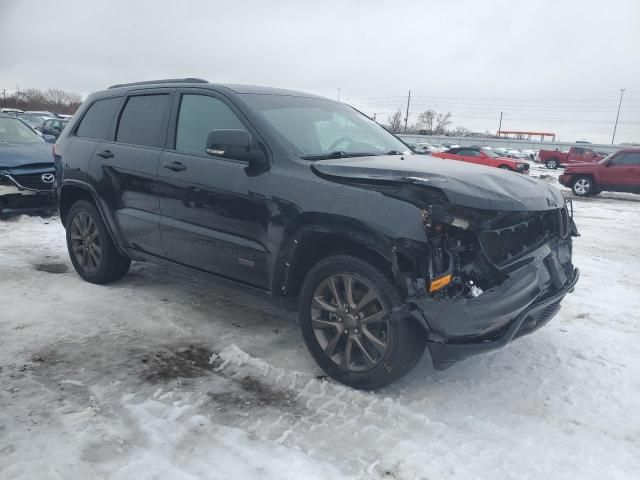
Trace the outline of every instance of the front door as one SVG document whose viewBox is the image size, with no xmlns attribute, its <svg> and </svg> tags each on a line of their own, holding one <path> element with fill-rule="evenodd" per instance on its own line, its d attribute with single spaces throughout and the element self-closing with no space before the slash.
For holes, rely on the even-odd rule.
<svg viewBox="0 0 640 480">
<path fill-rule="evenodd" d="M 174 261 L 231 279 L 263 288 L 267 286 L 266 262 L 267 254 L 267 229 L 268 213 L 265 192 L 267 174 L 248 176 L 245 170 L 248 166 L 246 162 L 209 155 L 206 150 L 206 142 L 209 132 L 216 129 L 247 129 L 255 139 L 255 134 L 238 110 L 223 97 L 208 91 L 184 89 L 175 98 L 170 130 L 174 136 L 170 147 L 160 156 L 159 187 L 161 218 L 161 233 L 166 257 Z"/>
<path fill-rule="evenodd" d="M 640 193 L 640 152 L 622 152 L 612 158 L 607 167 L 603 168 L 600 174 L 600 183 L 602 188 L 606 190 L 612 190 L 626 192 L 633 192 Z"/>
</svg>

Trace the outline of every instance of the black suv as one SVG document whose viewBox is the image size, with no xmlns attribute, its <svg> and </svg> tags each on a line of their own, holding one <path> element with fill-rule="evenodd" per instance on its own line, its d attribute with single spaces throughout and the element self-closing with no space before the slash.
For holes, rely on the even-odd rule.
<svg viewBox="0 0 640 480">
<path fill-rule="evenodd" d="M 411 154 L 405 144 L 363 114 L 345 104 L 299 92 L 235 85 L 215 85 L 196 78 L 117 85 L 89 97 L 62 133 L 55 147 L 56 188 L 71 259 L 79 275 L 89 282 L 104 283 L 122 278 L 133 260 L 145 260 L 206 273 L 219 280 L 269 297 L 288 310 L 298 311 L 303 337 L 314 359 L 328 375 L 355 388 L 376 389 L 398 379 L 416 364 L 427 346 L 435 367 L 441 369 L 470 355 L 500 347 L 519 336 L 536 330 L 558 311 L 561 299 L 577 284 L 578 272 L 573 266 L 571 236 L 577 233 L 563 197 L 555 188 L 531 178 L 497 169 Z"/>
</svg>

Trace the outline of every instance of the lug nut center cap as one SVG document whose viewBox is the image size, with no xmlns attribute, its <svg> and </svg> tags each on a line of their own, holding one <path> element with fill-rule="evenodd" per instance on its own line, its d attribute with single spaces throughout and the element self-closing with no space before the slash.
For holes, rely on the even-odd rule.
<svg viewBox="0 0 640 480">
<path fill-rule="evenodd" d="M 357 322 L 354 316 L 350 314 L 349 314 L 344 317 L 344 323 L 345 327 L 350 329 L 355 327 L 357 326 Z"/>
</svg>

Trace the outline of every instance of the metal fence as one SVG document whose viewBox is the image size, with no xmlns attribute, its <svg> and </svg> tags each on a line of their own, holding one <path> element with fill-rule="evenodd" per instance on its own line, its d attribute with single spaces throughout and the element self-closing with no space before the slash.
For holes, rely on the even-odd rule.
<svg viewBox="0 0 640 480">
<path fill-rule="evenodd" d="M 466 137 L 461 137 L 437 135 L 397 135 L 407 142 L 413 143 L 448 144 L 456 144 L 462 146 L 488 146 L 493 148 L 500 147 L 509 149 L 526 150 L 537 150 L 544 149 L 553 150 L 557 149 L 563 151 L 575 146 L 589 148 L 597 152 L 610 153 L 614 152 L 622 148 L 629 148 L 629 146 L 622 145 L 600 144 L 590 144 L 567 142 L 538 141 L 498 138 Z"/>
</svg>

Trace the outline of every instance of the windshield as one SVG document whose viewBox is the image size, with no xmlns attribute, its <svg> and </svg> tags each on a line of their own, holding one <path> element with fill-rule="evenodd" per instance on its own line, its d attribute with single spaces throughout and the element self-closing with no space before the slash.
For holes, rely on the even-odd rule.
<svg viewBox="0 0 640 480">
<path fill-rule="evenodd" d="M 40 137 L 18 119 L 0 117 L 0 143 L 9 143 L 28 144 L 41 143 L 42 141 Z"/>
<path fill-rule="evenodd" d="M 411 153 L 407 146 L 376 123 L 347 105 L 327 100 L 314 98 L 280 95 L 244 94 L 243 99 L 267 121 L 287 144 L 291 146 L 296 155 L 302 158 L 313 159 L 336 156 L 356 156 Z"/>
<path fill-rule="evenodd" d="M 608 162 L 617 152 L 612 152 L 614 153 L 610 153 L 600 160 L 597 162 L 604 164 Z"/>
</svg>

